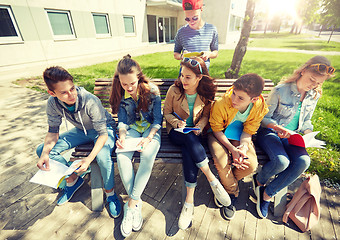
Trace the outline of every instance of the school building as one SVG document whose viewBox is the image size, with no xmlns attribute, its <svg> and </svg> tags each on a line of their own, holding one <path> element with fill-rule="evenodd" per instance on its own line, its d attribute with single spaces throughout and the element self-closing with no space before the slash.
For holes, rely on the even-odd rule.
<svg viewBox="0 0 340 240">
<path fill-rule="evenodd" d="M 0 0 L 0 79 L 12 79 L 40 75 L 47 66 L 60 65 L 68 68 L 108 61 L 113 61 L 113 56 L 119 53 L 125 53 L 129 50 L 157 44 L 169 44 L 173 43 L 177 30 L 185 24 L 181 0 L 73 0 Z M 234 41 L 238 41 L 243 21 L 247 0 L 204 0 L 203 18 L 206 22 L 214 24 L 217 28 L 219 35 L 219 43 L 224 44 Z"/>
</svg>

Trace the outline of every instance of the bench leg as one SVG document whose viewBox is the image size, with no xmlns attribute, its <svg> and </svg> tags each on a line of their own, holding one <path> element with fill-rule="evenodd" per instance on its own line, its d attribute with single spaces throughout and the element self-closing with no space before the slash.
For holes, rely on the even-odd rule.
<svg viewBox="0 0 340 240">
<path fill-rule="evenodd" d="M 287 191 L 288 187 L 286 187 L 283 189 L 275 195 L 274 200 L 274 216 L 277 217 L 282 217 L 285 211 L 285 209 L 287 201 Z"/>
<path fill-rule="evenodd" d="M 103 185 L 102 178 L 101 174 L 100 169 L 96 161 L 93 161 L 91 164 L 91 175 L 90 173 L 91 179 L 91 193 L 92 207 L 92 211 L 102 211 L 103 209 Z"/>
</svg>

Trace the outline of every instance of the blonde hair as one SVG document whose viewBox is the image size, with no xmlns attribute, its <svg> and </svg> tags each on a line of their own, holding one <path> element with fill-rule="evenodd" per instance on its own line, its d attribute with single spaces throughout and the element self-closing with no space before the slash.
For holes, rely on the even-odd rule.
<svg viewBox="0 0 340 240">
<path fill-rule="evenodd" d="M 331 78 L 334 75 L 323 74 L 316 70 L 316 68 L 310 66 L 314 64 L 324 64 L 328 66 L 331 66 L 331 62 L 325 57 L 321 56 L 315 56 L 310 59 L 304 64 L 293 72 L 293 74 L 287 78 L 283 78 L 279 83 L 279 84 L 295 82 L 299 79 L 300 79 L 302 75 L 301 73 L 304 71 L 309 71 L 316 75 L 323 76 L 327 75 L 328 77 L 327 79 Z M 318 84 L 314 89 L 317 93 L 322 94 L 322 84 Z M 317 94 L 315 94 L 314 98 L 316 98 Z"/>
</svg>

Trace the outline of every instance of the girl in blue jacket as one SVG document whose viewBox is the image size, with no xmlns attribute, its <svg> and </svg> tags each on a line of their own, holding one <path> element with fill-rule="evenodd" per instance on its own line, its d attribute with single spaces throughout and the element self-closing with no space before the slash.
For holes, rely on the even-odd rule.
<svg viewBox="0 0 340 240">
<path fill-rule="evenodd" d="M 129 198 L 128 202 L 124 206 L 124 215 L 121 227 L 121 232 L 124 237 L 129 236 L 132 230 L 137 231 L 141 229 L 143 221 L 141 212 L 142 204 L 141 196 L 150 177 L 155 158 L 160 147 L 161 137 L 161 126 L 162 122 L 161 103 L 160 93 L 158 87 L 150 82 L 148 78 L 143 74 L 139 65 L 135 60 L 131 59 L 130 55 L 126 55 L 123 59 L 119 61 L 113 80 L 112 91 L 110 97 L 110 102 L 112 109 L 112 113 L 118 113 L 118 125 L 119 137 L 116 143 L 117 148 L 122 149 L 126 147 L 125 140 L 132 138 L 142 138 L 138 145 L 140 148 L 140 162 L 136 175 L 134 172 L 133 166 L 131 161 L 134 151 L 122 152 L 117 153 L 117 159 L 119 172 Z"/>
<path fill-rule="evenodd" d="M 269 111 L 264 118 L 257 135 L 257 142 L 260 146 L 268 155 L 270 161 L 266 163 L 258 174 L 254 175 L 253 180 L 254 189 L 257 197 L 257 212 L 261 218 L 266 218 L 268 213 L 268 208 L 270 200 L 281 190 L 295 181 L 310 165 L 310 158 L 305 148 L 288 144 L 288 139 L 292 130 L 304 134 L 312 132 L 313 126 L 311 122 L 311 118 L 321 94 L 321 87 L 323 82 L 327 79 L 331 77 L 335 70 L 328 59 L 322 56 L 315 56 L 309 60 L 302 66 L 295 71 L 292 76 L 285 80 L 274 88 L 268 98 L 267 103 L 269 107 Z M 268 183 L 266 182 L 274 175 L 275 179 Z"/>
</svg>

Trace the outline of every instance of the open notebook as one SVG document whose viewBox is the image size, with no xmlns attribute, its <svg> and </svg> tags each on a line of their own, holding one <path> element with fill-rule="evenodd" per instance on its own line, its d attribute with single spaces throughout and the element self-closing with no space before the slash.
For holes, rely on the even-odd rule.
<svg viewBox="0 0 340 240">
<path fill-rule="evenodd" d="M 116 153 L 125 152 L 137 151 L 141 150 L 141 145 L 137 146 L 143 139 L 143 137 L 140 137 L 136 138 L 129 138 L 125 139 L 125 147 L 123 148 L 122 149 L 117 147 L 116 149 Z"/>
<path fill-rule="evenodd" d="M 50 171 L 44 171 L 39 169 L 37 173 L 30 179 L 30 182 L 45 185 L 57 189 L 60 184 L 65 177 L 73 173 L 76 169 L 75 165 L 82 160 L 77 160 L 73 162 L 71 166 L 67 166 L 57 161 L 50 159 L 49 162 L 50 167 Z"/>
<path fill-rule="evenodd" d="M 190 127 L 187 127 L 183 128 L 177 128 L 173 129 L 176 131 L 181 132 L 185 134 L 186 134 L 192 131 L 199 130 L 201 129 L 199 128 Z"/>
<path fill-rule="evenodd" d="M 308 147 L 325 148 L 324 145 L 326 145 L 326 143 L 324 141 L 316 139 L 315 136 L 321 131 L 313 132 L 309 133 L 302 136 L 296 132 L 290 131 L 290 136 L 288 139 L 289 144 L 306 148 Z"/>
</svg>

